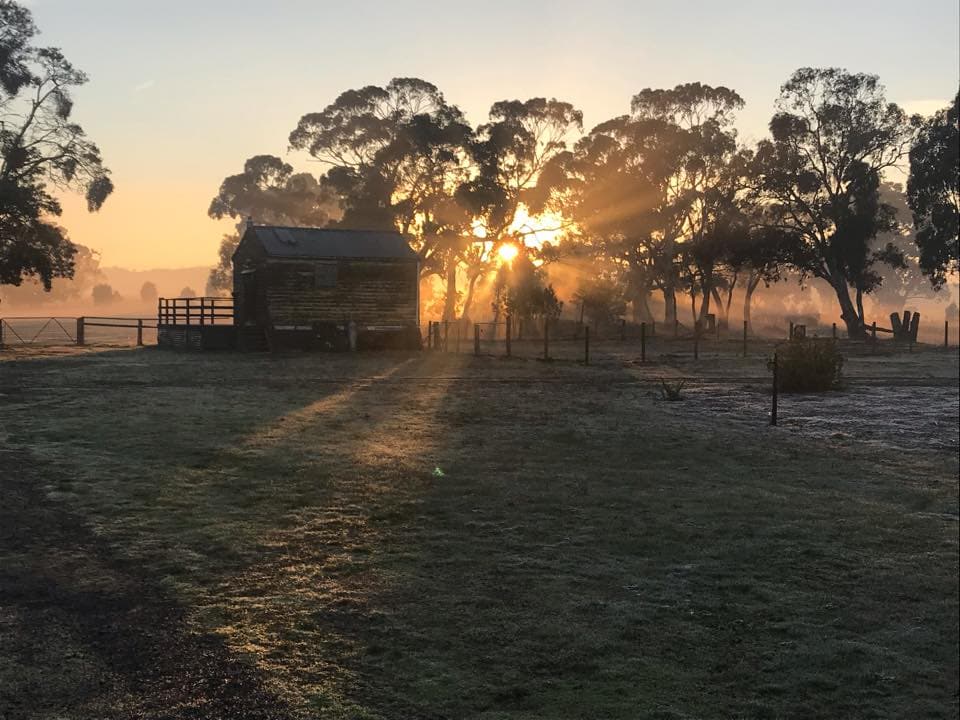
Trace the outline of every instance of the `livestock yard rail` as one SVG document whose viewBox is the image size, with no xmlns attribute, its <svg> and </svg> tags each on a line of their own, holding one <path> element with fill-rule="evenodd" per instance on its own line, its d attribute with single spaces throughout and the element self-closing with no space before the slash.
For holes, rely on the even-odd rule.
<svg viewBox="0 0 960 720">
<path fill-rule="evenodd" d="M 157 341 L 159 346 L 181 349 L 231 349 L 236 347 L 236 334 L 234 324 L 234 303 L 232 298 L 216 297 L 191 297 L 187 298 L 162 298 L 158 299 L 157 324 Z"/>
<path fill-rule="evenodd" d="M 159 298 L 158 303 L 157 324 L 161 326 L 170 325 L 196 325 L 200 326 L 222 324 L 233 324 L 234 312 L 233 298 L 217 297 L 189 297 L 187 298 Z"/>
</svg>

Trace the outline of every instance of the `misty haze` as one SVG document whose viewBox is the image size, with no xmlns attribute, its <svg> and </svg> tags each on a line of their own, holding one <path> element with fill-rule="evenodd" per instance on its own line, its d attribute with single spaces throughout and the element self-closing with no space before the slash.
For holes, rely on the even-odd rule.
<svg viewBox="0 0 960 720">
<path fill-rule="evenodd" d="M 960 7 L 954 2 L 769 5 L 751 3 L 541 2 L 328 4 L 296 0 L 269 3 L 0 0 L 0 720 L 201 719 L 960 718 Z"/>
</svg>

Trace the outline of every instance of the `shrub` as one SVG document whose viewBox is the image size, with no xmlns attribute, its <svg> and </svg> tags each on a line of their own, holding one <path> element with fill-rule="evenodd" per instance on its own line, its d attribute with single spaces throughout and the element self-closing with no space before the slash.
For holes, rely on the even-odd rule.
<svg viewBox="0 0 960 720">
<path fill-rule="evenodd" d="M 844 359 L 837 349 L 835 341 L 828 339 L 817 339 L 794 339 L 780 346 L 777 351 L 778 383 L 780 391 L 791 393 L 823 392 L 839 388 L 841 380 L 841 373 Z M 769 366 L 772 371 L 772 359 Z"/>
<path fill-rule="evenodd" d="M 676 382 L 668 383 L 665 379 L 661 379 L 661 395 L 664 400 L 675 401 L 683 400 L 682 390 L 686 382 L 686 381 L 682 379 Z"/>
</svg>

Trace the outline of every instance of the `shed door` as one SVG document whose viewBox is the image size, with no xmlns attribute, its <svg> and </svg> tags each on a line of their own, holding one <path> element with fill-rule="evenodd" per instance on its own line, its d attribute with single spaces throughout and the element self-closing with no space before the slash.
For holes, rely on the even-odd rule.
<svg viewBox="0 0 960 720">
<path fill-rule="evenodd" d="M 256 269 L 242 271 L 241 276 L 242 290 L 240 316 L 244 325 L 255 324 L 258 316 L 257 307 L 259 292 L 258 270 Z"/>
</svg>

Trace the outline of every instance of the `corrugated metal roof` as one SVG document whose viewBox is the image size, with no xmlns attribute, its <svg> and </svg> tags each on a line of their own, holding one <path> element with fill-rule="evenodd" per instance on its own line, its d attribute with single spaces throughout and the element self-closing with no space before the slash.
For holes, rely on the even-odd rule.
<svg viewBox="0 0 960 720">
<path fill-rule="evenodd" d="M 269 257 L 310 258 L 392 258 L 414 261 L 419 258 L 399 233 L 391 231 L 374 231 L 333 228 L 303 228 L 257 225 L 248 227 L 247 233 L 253 232 Z"/>
</svg>

